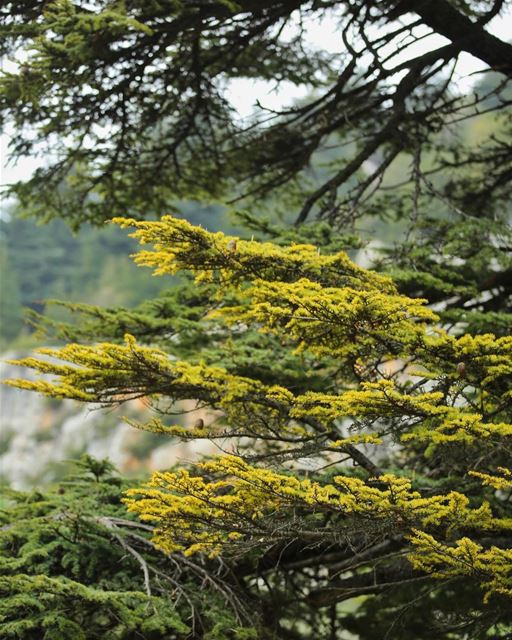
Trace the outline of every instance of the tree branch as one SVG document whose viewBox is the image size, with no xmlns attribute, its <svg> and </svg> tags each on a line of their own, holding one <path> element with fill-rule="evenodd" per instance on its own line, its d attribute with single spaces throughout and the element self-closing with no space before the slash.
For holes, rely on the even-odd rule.
<svg viewBox="0 0 512 640">
<path fill-rule="evenodd" d="M 406 10 L 401 13 L 412 11 L 421 17 L 428 26 L 438 33 L 449 39 L 454 45 L 478 58 L 490 66 L 493 70 L 512 77 L 512 46 L 489 33 L 483 28 L 481 24 L 472 22 L 468 17 L 458 11 L 446 0 L 410 0 L 399 4 Z"/>
</svg>

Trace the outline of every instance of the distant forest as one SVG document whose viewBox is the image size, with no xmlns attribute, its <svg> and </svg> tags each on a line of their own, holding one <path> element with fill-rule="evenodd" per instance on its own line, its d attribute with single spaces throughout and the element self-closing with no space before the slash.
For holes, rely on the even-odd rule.
<svg viewBox="0 0 512 640">
<path fill-rule="evenodd" d="M 27 310 L 44 313 L 56 319 L 65 312 L 59 307 L 47 304 L 49 300 L 64 300 L 111 307 L 135 307 L 147 297 L 151 297 L 169 286 L 170 279 L 154 278 L 149 270 L 137 268 L 129 257 L 137 245 L 125 232 L 110 224 L 100 228 L 84 225 L 77 234 L 71 231 L 64 221 L 56 219 L 44 224 L 19 216 L 14 208 L 0 219 L 0 348 L 5 349 L 18 346 L 33 346 L 41 340 L 34 332 L 27 318 Z M 183 215 L 193 223 L 207 226 L 210 230 L 229 229 L 231 225 L 221 207 L 198 207 L 188 203 L 181 208 Z"/>
</svg>

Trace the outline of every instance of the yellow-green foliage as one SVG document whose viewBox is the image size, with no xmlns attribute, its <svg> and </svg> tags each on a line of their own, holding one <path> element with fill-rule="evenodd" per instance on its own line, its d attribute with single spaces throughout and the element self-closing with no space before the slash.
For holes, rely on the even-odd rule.
<svg viewBox="0 0 512 640">
<path fill-rule="evenodd" d="M 304 278 L 330 286 L 352 286 L 357 289 L 374 288 L 396 294 L 396 289 L 389 278 L 364 270 L 352 262 L 345 253 L 341 252 L 331 256 L 321 256 L 314 245 L 295 245 L 285 248 L 273 244 L 248 241 L 218 233 L 211 233 L 184 220 L 165 216 L 155 223 L 119 218 L 112 220 L 124 228 L 136 228 L 132 235 L 142 244 L 152 244 L 155 249 L 139 251 L 134 258 L 136 263 L 154 268 L 157 275 L 174 274 L 184 270 L 191 270 L 199 281 L 210 280 L 226 285 L 238 284 L 257 278 L 271 282 L 276 280 L 284 282 Z"/>
<path fill-rule="evenodd" d="M 512 475 L 507 467 L 512 433 L 512 336 L 496 338 L 493 334 L 453 336 L 438 324 L 438 317 L 423 301 L 399 295 L 390 279 L 358 267 L 343 253 L 324 257 L 311 245 L 280 247 L 212 233 L 168 216 L 158 222 L 115 221 L 125 227 L 135 227 L 134 237 L 154 248 L 136 254 L 136 263 L 153 268 L 157 275 L 193 272 L 198 288 L 205 282 L 215 290 L 204 313 L 205 334 L 227 336 L 224 359 L 215 366 L 206 361 L 182 362 L 163 350 L 141 345 L 128 334 L 124 344 L 69 345 L 61 349 L 44 349 L 39 352 L 51 359 L 29 358 L 18 363 L 54 377 L 35 381 L 12 380 L 7 383 L 61 398 L 113 404 L 144 395 L 161 407 L 163 402 L 193 399 L 216 413 L 191 429 L 158 419 L 139 427 L 187 439 L 216 438 L 238 448 L 236 456 L 225 455 L 196 466 L 195 474 L 185 470 L 155 474 L 148 486 L 129 492 L 128 507 L 155 525 L 155 542 L 167 552 L 239 554 L 297 536 L 304 540 L 336 543 L 355 532 L 373 530 L 377 537 L 399 536 L 414 568 L 440 579 L 469 576 L 482 586 L 488 599 L 493 593 L 512 594 L 511 550 L 491 541 L 511 535 L 511 518 L 507 516 Z M 252 331 L 275 335 L 282 347 L 325 374 L 325 390 L 300 391 L 229 370 L 229 358 L 239 339 Z M 305 457 L 321 468 L 336 464 L 345 471 L 330 478 L 306 477 L 292 463 Z M 396 472 L 384 469 L 391 445 Z M 416 480 L 416 465 L 427 473 Z"/>
<path fill-rule="evenodd" d="M 276 519 L 286 523 L 293 509 L 303 508 L 314 513 L 332 512 L 354 517 L 373 526 L 377 523 L 391 531 L 412 527 L 443 526 L 448 532 L 457 528 L 490 528 L 499 524 L 492 516 L 486 502 L 476 509 L 469 508 L 467 497 L 457 492 L 425 498 L 418 491 L 412 490 L 411 480 L 388 474 L 381 475 L 377 481 L 367 482 L 350 476 L 335 476 L 330 484 L 325 485 L 249 465 L 237 457 L 227 455 L 216 460 L 197 465 L 199 469 L 215 475 L 219 480 L 209 482 L 200 476 L 192 476 L 185 469 L 174 473 L 155 473 L 147 487 L 127 491 L 129 510 L 138 512 L 142 519 L 156 523 L 155 539 L 161 547 L 168 551 L 183 550 L 188 554 L 203 551 L 213 555 L 242 538 L 256 538 L 261 542 L 289 536 L 288 524 L 276 532 Z M 320 536 L 339 535 L 340 531 L 324 529 L 305 534 L 314 541 Z"/>
<path fill-rule="evenodd" d="M 512 489 L 512 471 L 509 469 L 501 467 L 498 467 L 497 470 L 502 476 L 492 475 L 486 474 L 481 472 L 471 471 L 470 474 L 481 479 L 483 483 L 492 487 L 503 490 Z"/>
<path fill-rule="evenodd" d="M 485 600 L 489 599 L 493 592 L 512 597 L 512 549 L 505 549 L 494 546 L 486 549 L 469 538 L 464 537 L 456 541 L 454 545 L 448 545 L 438 541 L 431 535 L 423 531 L 415 531 L 410 540 L 414 547 L 414 552 L 409 556 L 413 566 L 441 579 L 460 576 L 477 577 L 485 591 Z M 512 523 L 508 522 L 509 531 Z"/>
</svg>

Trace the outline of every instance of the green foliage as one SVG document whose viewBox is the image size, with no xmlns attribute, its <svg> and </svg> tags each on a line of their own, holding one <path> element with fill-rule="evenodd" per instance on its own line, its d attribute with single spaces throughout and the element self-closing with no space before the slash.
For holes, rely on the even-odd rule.
<svg viewBox="0 0 512 640">
<path fill-rule="evenodd" d="M 506 214 L 500 219 L 493 220 L 486 216 L 465 218 L 455 215 L 454 217 L 424 216 L 417 224 L 413 242 L 400 247 L 383 249 L 386 257 L 376 262 L 376 267 L 390 273 L 403 293 L 424 296 L 432 304 L 438 303 L 442 318 L 452 325 L 458 333 L 465 332 L 473 333 L 492 332 L 498 335 L 509 335 L 512 329 L 510 312 L 511 296 L 512 256 L 508 244 L 512 237 Z"/>
<path fill-rule="evenodd" d="M 4 610 L 1 627 L 4 637 L 23 638 L 58 637 L 68 640 L 75 638 L 82 640 L 90 638 L 107 639 L 130 638 L 134 632 L 145 638 L 161 638 L 163 633 L 168 638 L 182 638 L 188 629 L 175 615 L 172 605 L 155 599 L 149 603 L 146 595 L 140 592 L 113 592 L 89 587 L 62 577 L 49 578 L 44 575 L 30 576 L 20 574 L 15 576 L 2 578 L 0 584 Z M 148 603 L 159 609 L 156 613 L 151 613 Z"/>
<path fill-rule="evenodd" d="M 201 588 L 193 562 L 184 565 L 177 556 L 172 561 L 156 550 L 150 542 L 147 528 L 128 517 L 121 502 L 122 492 L 128 485 L 116 475 L 111 463 L 84 456 L 77 464 L 77 472 L 51 489 L 26 493 L 8 490 L 0 517 L 0 634 L 2 638 L 19 638 L 30 640 L 45 638 L 116 639 L 143 638 L 147 640 L 207 637 L 208 633 L 230 634 L 228 629 L 236 625 L 236 617 L 227 608 L 221 613 L 215 588 Z"/>
</svg>

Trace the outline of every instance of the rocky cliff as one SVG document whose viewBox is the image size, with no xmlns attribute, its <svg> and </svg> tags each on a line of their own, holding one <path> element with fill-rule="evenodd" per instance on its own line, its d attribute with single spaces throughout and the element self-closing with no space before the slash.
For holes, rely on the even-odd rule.
<svg viewBox="0 0 512 640">
<path fill-rule="evenodd" d="M 34 393 L 0 385 L 0 478 L 17 488 L 26 488 L 49 483 L 63 475 L 67 467 L 66 461 L 75 458 L 86 452 L 98 458 L 108 458 L 124 473 L 135 473 L 147 470 L 168 468 L 181 460 L 193 460 L 213 450 L 210 441 L 188 443 L 172 441 L 166 436 L 139 431 L 123 422 L 124 415 L 141 421 L 148 417 L 149 411 L 143 402 L 130 402 L 116 409 L 107 410 L 75 402 L 49 399 Z M 0 381 L 9 378 L 21 378 L 30 379 L 35 375 L 32 371 L 6 364 L 7 359 L 23 357 L 27 354 L 9 353 L 2 355 L 0 365 Z M 193 411 L 185 414 L 187 421 L 195 422 L 199 414 Z M 194 409 L 192 405 L 185 409 Z"/>
</svg>

